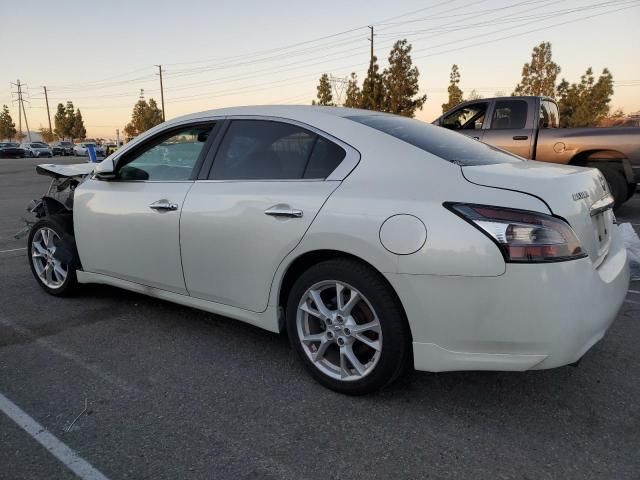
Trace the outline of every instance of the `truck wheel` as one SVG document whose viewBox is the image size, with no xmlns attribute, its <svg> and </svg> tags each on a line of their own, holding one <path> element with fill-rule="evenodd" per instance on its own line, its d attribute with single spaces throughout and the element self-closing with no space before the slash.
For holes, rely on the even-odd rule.
<svg viewBox="0 0 640 480">
<path fill-rule="evenodd" d="M 613 196 L 615 203 L 615 207 L 619 207 L 621 205 L 629 198 L 629 190 L 627 182 L 622 172 L 617 167 L 606 165 L 608 166 L 598 166 L 597 168 L 601 171 L 609 186 L 611 195 Z"/>
</svg>

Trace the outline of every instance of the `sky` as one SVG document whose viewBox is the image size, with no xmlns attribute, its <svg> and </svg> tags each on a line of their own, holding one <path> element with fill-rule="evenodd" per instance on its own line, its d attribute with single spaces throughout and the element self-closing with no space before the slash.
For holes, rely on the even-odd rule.
<svg viewBox="0 0 640 480">
<path fill-rule="evenodd" d="M 552 43 L 554 61 L 562 67 L 561 77 L 575 83 L 589 66 L 598 74 L 606 67 L 612 72 L 615 83 L 611 107 L 629 112 L 640 111 L 640 0 L 398 0 L 304 1 L 280 0 L 190 1 L 186 3 L 162 1 L 31 0 L 27 10 L 12 7 L 7 0 L 0 0 L 1 27 L 0 45 L 11 46 L 0 67 L 0 104 L 7 104 L 17 126 L 18 110 L 15 81 L 25 83 L 26 115 L 32 132 L 48 125 L 43 86 L 48 88 L 52 122 L 57 104 L 70 100 L 81 109 L 89 137 L 114 138 L 116 129 L 122 131 L 143 88 L 145 98 L 155 98 L 160 104 L 158 64 L 163 64 L 166 118 L 227 106 L 258 104 L 309 104 L 315 96 L 318 79 L 322 73 L 344 78 L 354 70 L 361 80 L 366 74 L 370 50 L 368 25 L 375 26 L 374 49 L 383 69 L 394 41 L 405 38 L 413 45 L 412 57 L 420 73 L 420 93 L 429 96 L 425 106 L 415 117 L 429 122 L 441 114 L 441 104 L 446 102 L 451 65 L 458 64 L 465 97 L 473 90 L 485 97 L 510 93 L 519 81 L 523 64 L 530 60 L 532 48 L 544 40 Z"/>
</svg>

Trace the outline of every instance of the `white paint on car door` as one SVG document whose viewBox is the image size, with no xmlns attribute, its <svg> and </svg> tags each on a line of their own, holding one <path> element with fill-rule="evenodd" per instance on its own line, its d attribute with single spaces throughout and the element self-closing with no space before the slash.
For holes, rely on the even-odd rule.
<svg viewBox="0 0 640 480">
<path fill-rule="evenodd" d="M 180 258 L 179 235 L 180 209 L 187 193 L 193 182 L 121 182 L 90 179 L 81 185 L 75 192 L 74 205 L 75 238 L 84 271 L 103 274 L 149 286 L 184 294 L 186 293 Z M 152 204 L 164 199 L 168 205 L 175 204 L 176 210 L 152 208 Z"/>
<path fill-rule="evenodd" d="M 187 287 L 190 294 L 195 297 L 258 312 L 266 310 L 271 283 L 277 267 L 284 258 L 299 242 L 325 201 L 341 182 L 335 181 L 197 181 L 189 193 L 183 208 L 181 223 L 181 240 L 182 260 Z M 286 214 L 289 209 L 291 216 L 279 216 L 278 212 Z"/>
</svg>

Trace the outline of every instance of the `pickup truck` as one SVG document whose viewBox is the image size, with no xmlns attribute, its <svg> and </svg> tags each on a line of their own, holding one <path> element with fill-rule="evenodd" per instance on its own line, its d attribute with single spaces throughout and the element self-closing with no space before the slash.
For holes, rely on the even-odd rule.
<svg viewBox="0 0 640 480">
<path fill-rule="evenodd" d="M 640 128 L 632 127 L 608 128 L 559 128 L 559 117 L 558 106 L 552 98 L 531 96 L 511 96 L 468 101 L 458 105 L 435 120 L 434 124 L 450 129 L 525 158 L 539 161 L 597 168 L 604 174 L 617 207 L 634 195 L 640 174 Z"/>
</svg>

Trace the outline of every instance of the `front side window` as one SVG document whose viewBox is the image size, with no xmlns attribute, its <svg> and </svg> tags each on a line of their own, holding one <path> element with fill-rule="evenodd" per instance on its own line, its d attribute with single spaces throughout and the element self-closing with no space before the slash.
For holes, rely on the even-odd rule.
<svg viewBox="0 0 640 480">
<path fill-rule="evenodd" d="M 214 161 L 210 178 L 217 180 L 251 180 L 322 179 L 326 178 L 344 158 L 345 152 L 338 146 L 314 133 L 296 125 L 281 122 L 262 120 L 233 120 L 227 131 Z"/>
<path fill-rule="evenodd" d="M 133 152 L 131 157 L 123 159 L 124 165 L 119 169 L 118 178 L 122 180 L 175 181 L 184 181 L 190 179 L 198 159 L 212 129 L 213 125 L 209 125 L 186 127 L 181 130 L 175 131 L 151 140 L 150 144 L 143 147 L 143 151 Z"/>
<path fill-rule="evenodd" d="M 483 102 L 466 106 L 454 112 L 443 119 L 442 126 L 449 129 L 456 130 L 477 130 L 482 129 L 482 127 L 488 104 Z"/>
<path fill-rule="evenodd" d="M 499 101 L 496 101 L 491 123 L 491 129 L 524 129 L 526 125 L 528 108 L 527 106 L 527 102 L 523 100 L 503 100 Z"/>
<path fill-rule="evenodd" d="M 553 102 L 544 99 L 541 103 L 539 123 L 539 128 L 559 128 L 559 116 L 558 109 L 557 105 Z"/>
</svg>

